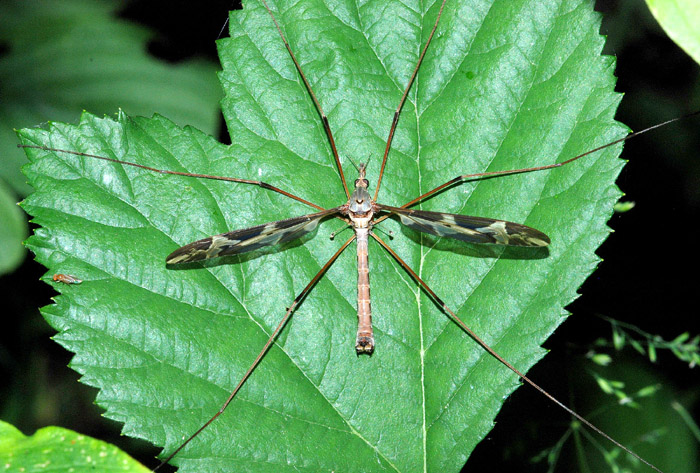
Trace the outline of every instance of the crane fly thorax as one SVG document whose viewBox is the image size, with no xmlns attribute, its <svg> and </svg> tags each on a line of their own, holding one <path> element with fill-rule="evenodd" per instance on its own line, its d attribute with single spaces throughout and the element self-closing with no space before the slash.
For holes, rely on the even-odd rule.
<svg viewBox="0 0 700 473">
<path fill-rule="evenodd" d="M 348 204 L 348 216 L 356 228 L 366 228 L 372 219 L 374 211 L 372 199 L 366 187 L 361 186 L 357 186 L 351 195 Z"/>
</svg>

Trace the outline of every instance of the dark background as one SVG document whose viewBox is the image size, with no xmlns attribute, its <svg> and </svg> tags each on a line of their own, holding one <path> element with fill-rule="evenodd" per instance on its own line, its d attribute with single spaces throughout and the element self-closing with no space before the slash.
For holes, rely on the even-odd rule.
<svg viewBox="0 0 700 473">
<path fill-rule="evenodd" d="M 585 358 L 595 340 L 610 336 L 610 324 L 597 316 L 603 315 L 636 325 L 645 331 L 670 340 L 683 332 L 700 333 L 694 294 L 699 285 L 697 248 L 700 195 L 700 118 L 694 118 L 627 142 L 622 158 L 629 160 L 617 184 L 636 205 L 630 212 L 615 215 L 609 223 L 615 231 L 597 253 L 605 260 L 579 291 L 583 295 L 568 308 L 574 314 L 545 345 L 552 352 L 528 374 L 562 401 L 575 406 L 585 417 L 593 407 L 614 399 L 600 400 L 600 391 L 587 371 L 597 368 Z M 101 417 L 101 410 L 93 403 L 97 391 L 76 382 L 78 375 L 67 367 L 71 355 L 48 338 L 53 334 L 36 309 L 51 302 L 52 289 L 38 280 L 46 270 L 29 258 L 15 273 L 0 278 L 6 328 L 0 335 L 0 418 L 17 426 L 27 435 L 46 425 L 60 425 L 116 444 L 150 467 L 155 466 L 156 447 L 119 435 L 120 425 Z M 664 35 L 641 0 L 597 1 L 597 9 L 605 13 L 602 32 L 608 36 L 606 53 L 617 56 L 617 90 L 626 93 L 616 118 L 636 130 L 700 108 L 699 66 Z M 545 464 L 530 465 L 530 459 L 553 444 L 565 433 L 570 418 L 527 386 L 508 399 L 495 428 L 470 459 L 464 471 L 546 471 Z M 152 28 L 156 34 L 148 49 L 153 55 L 171 62 L 203 56 L 218 64 L 214 43 L 233 3 L 229 0 L 201 2 L 130 1 L 119 16 Z M 629 349 L 620 354 L 609 350 L 623 371 L 649 370 L 641 385 L 661 383 L 668 394 L 699 417 L 700 376 L 667 352 L 660 352 L 656 365 Z M 558 471 L 579 471 L 564 457 Z M 222 123 L 220 140 L 230 142 Z"/>
</svg>

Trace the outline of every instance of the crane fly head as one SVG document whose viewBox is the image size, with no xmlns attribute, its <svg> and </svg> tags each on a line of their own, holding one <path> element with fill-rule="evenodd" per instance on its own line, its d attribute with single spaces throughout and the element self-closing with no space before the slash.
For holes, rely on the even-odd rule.
<svg viewBox="0 0 700 473">
<path fill-rule="evenodd" d="M 370 195 L 367 190 L 368 186 L 368 181 L 365 177 L 366 165 L 365 163 L 361 163 L 358 168 L 358 177 L 355 181 L 355 188 L 349 200 L 349 211 L 354 214 L 359 215 L 368 215 L 372 208 L 372 200 Z"/>
<path fill-rule="evenodd" d="M 360 163 L 358 169 L 358 177 L 355 181 L 355 188 L 359 187 L 368 188 L 368 181 L 365 177 L 366 173 L 366 169 L 367 163 Z"/>
</svg>

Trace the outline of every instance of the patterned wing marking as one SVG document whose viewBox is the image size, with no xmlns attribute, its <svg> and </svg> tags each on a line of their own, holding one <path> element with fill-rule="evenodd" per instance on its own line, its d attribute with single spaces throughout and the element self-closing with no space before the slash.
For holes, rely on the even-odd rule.
<svg viewBox="0 0 700 473">
<path fill-rule="evenodd" d="M 499 220 L 455 214 L 406 209 L 380 205 L 380 209 L 397 214 L 403 224 L 413 229 L 441 237 L 449 237 L 468 242 L 516 246 L 544 247 L 550 244 L 550 240 L 548 236 L 536 229 L 516 223 Z"/>
<path fill-rule="evenodd" d="M 339 208 L 334 208 L 302 216 L 268 223 L 244 229 L 229 232 L 199 240 L 177 249 L 166 258 L 166 264 L 180 264 L 247 252 L 266 246 L 284 243 L 298 238 L 314 230 L 321 219 L 338 212 Z"/>
</svg>

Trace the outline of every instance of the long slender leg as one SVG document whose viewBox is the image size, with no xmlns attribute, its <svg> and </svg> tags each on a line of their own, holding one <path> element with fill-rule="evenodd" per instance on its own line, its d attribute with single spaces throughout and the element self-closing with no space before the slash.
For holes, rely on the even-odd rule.
<svg viewBox="0 0 700 473">
<path fill-rule="evenodd" d="M 557 399 L 517 369 L 509 362 L 499 354 L 485 342 L 464 323 L 406 263 L 382 240 L 374 234 L 370 233 L 374 239 L 392 255 L 396 260 L 421 286 L 430 296 L 449 315 L 452 320 L 486 351 L 509 369 L 519 376 L 525 382 L 533 387 L 549 399 L 585 425 L 611 442 L 615 445 L 656 471 L 662 473 L 659 469 L 611 437 L 587 420 Z"/>
<path fill-rule="evenodd" d="M 442 14 L 446 0 L 443 0 L 441 5 L 435 22 L 424 47 L 420 55 L 419 59 L 406 87 L 394 115 L 387 142 L 376 188 L 373 200 L 376 201 L 381 183 L 389 152 L 393 138 L 398 122 L 401 110 L 405 102 L 408 93 L 416 77 L 425 55 L 434 35 Z"/>
<path fill-rule="evenodd" d="M 459 176 L 429 191 L 401 206 L 403 208 L 408 207 L 444 189 L 465 181 L 469 179 L 482 178 L 488 178 L 505 175 L 515 174 L 538 171 L 561 167 L 588 155 L 625 141 L 657 128 L 662 127 L 671 123 L 700 114 L 700 110 L 692 113 L 663 122 L 636 132 L 631 133 L 624 137 L 558 163 L 542 166 L 509 170 L 487 172 L 464 175 Z"/>
<path fill-rule="evenodd" d="M 139 168 L 158 173 L 206 179 L 217 180 L 255 185 L 276 192 L 319 210 L 325 210 L 324 208 L 295 195 L 276 187 L 261 181 L 219 176 L 164 170 L 122 160 L 97 155 L 36 145 L 28 145 L 18 144 L 17 147 L 38 149 L 51 152 L 59 152 L 107 161 Z"/>
<path fill-rule="evenodd" d="M 336 147 L 335 143 L 327 117 L 321 106 L 306 77 L 302 70 L 300 65 L 285 37 L 274 15 L 265 0 L 260 0 L 270 15 L 285 46 L 291 57 L 318 111 L 321 118 L 333 152 L 336 163 L 347 198 L 349 198 L 350 194 Z"/>
<path fill-rule="evenodd" d="M 269 337 L 267 341 L 253 362 L 229 396 L 217 412 L 194 433 L 179 446 L 152 471 L 155 472 L 177 455 L 184 447 L 204 430 L 223 413 L 258 365 L 290 318 L 298 305 L 304 298 L 310 290 L 339 256 L 355 238 L 353 234 L 338 250 L 319 271 L 306 286 L 296 297 L 287 310 L 283 318 Z"/>
</svg>

